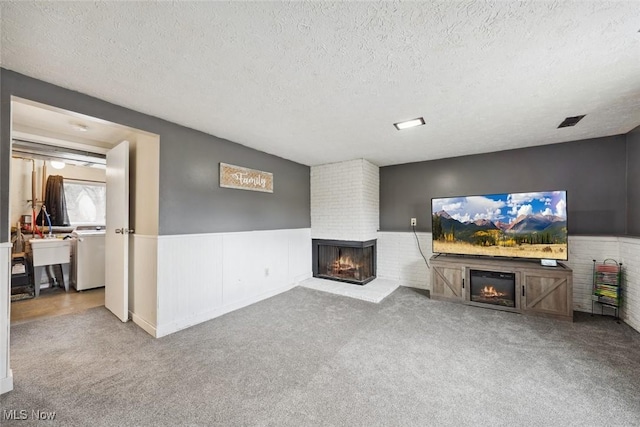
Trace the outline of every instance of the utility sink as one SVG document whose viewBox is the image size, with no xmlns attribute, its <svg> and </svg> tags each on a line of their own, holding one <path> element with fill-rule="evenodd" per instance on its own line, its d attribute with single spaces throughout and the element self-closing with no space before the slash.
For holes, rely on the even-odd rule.
<svg viewBox="0 0 640 427">
<path fill-rule="evenodd" d="M 40 281 L 43 271 L 47 266 L 61 264 L 62 268 L 64 287 L 67 292 L 69 288 L 69 267 L 71 248 L 71 241 L 55 238 L 47 238 L 43 239 L 30 239 L 29 242 L 31 246 L 32 256 L 34 271 L 34 281 L 36 298 L 39 294 L 40 286 Z"/>
</svg>

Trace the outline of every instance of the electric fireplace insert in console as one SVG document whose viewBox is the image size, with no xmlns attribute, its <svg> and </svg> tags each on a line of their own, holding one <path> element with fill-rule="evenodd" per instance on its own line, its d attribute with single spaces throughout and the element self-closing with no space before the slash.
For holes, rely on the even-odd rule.
<svg viewBox="0 0 640 427">
<path fill-rule="evenodd" d="M 516 300 L 515 279 L 515 273 L 510 273 L 474 270 L 470 270 L 470 280 L 471 284 L 470 291 L 470 298 L 472 302 L 496 305 L 506 307 L 515 307 Z"/>
</svg>

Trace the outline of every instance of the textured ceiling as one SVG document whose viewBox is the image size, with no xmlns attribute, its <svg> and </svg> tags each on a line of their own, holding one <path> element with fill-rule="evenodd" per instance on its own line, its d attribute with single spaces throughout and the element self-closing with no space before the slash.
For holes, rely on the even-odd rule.
<svg viewBox="0 0 640 427">
<path fill-rule="evenodd" d="M 364 158 L 380 166 L 625 133 L 640 124 L 640 2 L 636 1 L 465 1 L 415 2 L 284 3 L 280 2 L 99 2 L 1 2 L 1 63 L 3 67 L 308 165 Z M 397 132 L 392 123 L 424 115 L 426 126 Z M 555 129 L 565 116 L 588 115 L 574 128 Z"/>
</svg>

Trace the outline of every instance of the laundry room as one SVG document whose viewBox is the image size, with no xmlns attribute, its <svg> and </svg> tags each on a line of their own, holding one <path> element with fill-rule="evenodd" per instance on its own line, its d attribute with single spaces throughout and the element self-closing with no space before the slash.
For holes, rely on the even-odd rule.
<svg viewBox="0 0 640 427">
<path fill-rule="evenodd" d="M 64 154 L 45 160 L 46 155 L 23 152 L 21 143 L 16 141 L 12 158 L 12 186 L 11 190 L 12 216 L 12 301 L 16 302 L 38 297 L 46 299 L 47 310 L 54 310 L 70 290 L 81 291 L 104 288 L 105 236 L 105 208 L 106 188 L 104 164 L 94 163 L 88 166 L 74 164 L 68 159 L 61 160 Z M 20 309 L 34 304 L 14 304 L 12 313 L 16 319 L 28 314 Z M 104 305 L 104 290 L 98 290 L 90 299 L 97 305 Z M 74 308 L 69 298 L 64 298 L 67 309 Z M 61 264 L 53 264 L 51 257 L 58 259 Z"/>
<path fill-rule="evenodd" d="M 22 99 L 12 99 L 12 143 L 10 202 L 11 240 L 12 244 L 11 267 L 11 324 L 26 322 L 38 318 L 67 314 L 105 305 L 106 263 L 109 259 L 106 252 L 107 198 L 107 187 L 112 186 L 110 196 L 118 195 L 125 200 L 124 211 L 135 211 L 135 207 L 128 208 L 129 197 L 135 194 L 135 165 L 136 141 L 144 138 L 132 129 L 91 117 Z M 127 171 L 132 158 L 133 185 L 130 193 L 129 184 L 107 179 L 107 155 L 122 145 L 127 145 L 121 149 L 120 159 Z M 135 231 L 129 219 L 121 219 L 117 216 L 124 226 L 114 229 L 114 233 L 131 234 Z M 123 169 L 112 162 L 112 175 L 121 176 L 113 171 Z"/>
</svg>

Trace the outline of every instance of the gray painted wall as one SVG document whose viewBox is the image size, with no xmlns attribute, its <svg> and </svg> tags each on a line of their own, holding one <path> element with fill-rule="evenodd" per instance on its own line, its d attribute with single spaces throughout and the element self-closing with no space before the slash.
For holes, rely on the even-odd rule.
<svg viewBox="0 0 640 427">
<path fill-rule="evenodd" d="M 627 228 L 627 234 L 634 236 L 640 236 L 640 126 L 627 134 L 627 201 L 628 205 Z"/>
<path fill-rule="evenodd" d="M 416 217 L 418 222 L 417 231 L 431 231 L 431 198 L 511 192 L 567 190 L 568 224 L 570 233 L 619 235 L 625 233 L 626 219 L 626 139 L 624 135 L 534 147 L 477 155 L 391 166 L 380 168 L 380 225 L 382 231 L 410 231 L 410 217 Z"/>
<path fill-rule="evenodd" d="M 159 234 L 164 235 L 297 228 L 310 228 L 310 178 L 309 167 L 258 151 L 178 125 L 7 70 L 1 68 L 0 131 L 0 228 L 0 241 L 8 241 L 9 178 L 10 140 L 10 121 L 9 108 L 11 95 L 85 114 L 160 135 Z M 274 194 L 219 188 L 218 162 L 224 162 L 274 173 Z"/>
<path fill-rule="evenodd" d="M 310 167 L 299 164 L 195 131 L 176 127 L 161 134 L 160 153 L 160 203 L 161 209 L 160 226 L 164 234 L 181 234 L 186 227 L 191 232 L 206 232 L 303 228 L 310 228 Z M 219 162 L 223 162 L 273 173 L 274 190 L 273 194 L 223 188 L 219 186 Z M 179 143 L 163 144 L 165 136 Z"/>
</svg>

